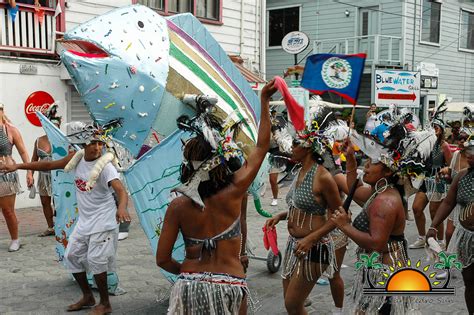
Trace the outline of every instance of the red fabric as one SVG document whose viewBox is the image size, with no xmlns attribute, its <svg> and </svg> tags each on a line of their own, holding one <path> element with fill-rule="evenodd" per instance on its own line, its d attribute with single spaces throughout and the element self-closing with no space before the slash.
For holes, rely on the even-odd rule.
<svg viewBox="0 0 474 315">
<path fill-rule="evenodd" d="M 279 251 L 277 241 L 277 235 L 276 228 L 275 228 L 268 230 L 267 231 L 266 226 L 265 225 L 262 229 L 264 233 L 263 240 L 265 249 L 267 250 L 271 249 L 274 255 L 278 255 Z"/>
<path fill-rule="evenodd" d="M 72 50 L 67 50 L 71 53 L 81 57 L 92 58 L 104 58 L 108 57 L 108 54 L 106 53 L 87 53 L 79 52 Z"/>
<path fill-rule="evenodd" d="M 300 131 L 305 128 L 304 117 L 304 107 L 297 103 L 297 102 L 290 93 L 287 85 L 284 79 L 276 75 L 275 80 L 275 86 L 279 91 L 282 95 L 290 117 L 293 124 L 295 128 L 295 130 Z"/>
</svg>

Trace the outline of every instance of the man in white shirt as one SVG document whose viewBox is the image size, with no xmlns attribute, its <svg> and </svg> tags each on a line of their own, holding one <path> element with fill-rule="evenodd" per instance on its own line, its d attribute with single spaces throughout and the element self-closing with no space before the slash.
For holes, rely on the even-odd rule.
<svg viewBox="0 0 474 315">
<path fill-rule="evenodd" d="M 115 271 L 115 258 L 116 254 L 119 222 L 129 222 L 131 219 L 126 209 L 128 198 L 126 191 L 119 178 L 118 172 L 109 161 L 100 171 L 94 184 L 90 179 L 93 172 L 97 172 L 96 164 L 101 158 L 105 141 L 103 136 L 97 132 L 85 140 L 84 153 L 80 160 L 73 159 L 74 153 L 60 160 L 52 161 L 42 161 L 4 166 L 4 171 L 13 171 L 19 169 L 28 169 L 38 171 L 45 171 L 57 169 L 64 169 L 69 162 L 76 163 L 75 176 L 76 194 L 79 214 L 77 223 L 70 237 L 65 255 L 67 268 L 71 271 L 81 289 L 83 296 L 78 302 L 69 306 L 67 311 L 77 311 L 87 307 L 95 306 L 95 299 L 88 284 L 86 272 L 92 272 L 100 295 L 100 302 L 92 310 L 91 314 L 104 314 L 112 311 L 109 299 L 107 281 L 107 272 Z M 118 200 L 118 208 L 111 191 L 114 190 Z"/>
</svg>

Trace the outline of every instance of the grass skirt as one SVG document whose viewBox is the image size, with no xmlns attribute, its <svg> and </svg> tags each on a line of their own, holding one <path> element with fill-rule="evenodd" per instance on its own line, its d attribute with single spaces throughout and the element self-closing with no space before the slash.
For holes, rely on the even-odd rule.
<svg viewBox="0 0 474 315">
<path fill-rule="evenodd" d="M 319 272 L 321 276 L 325 272 L 329 278 L 332 278 L 335 270 L 337 270 L 337 265 L 334 244 L 330 236 L 323 237 L 318 243 L 311 248 L 305 257 L 297 257 L 294 251 L 296 247 L 296 243 L 299 239 L 289 235 L 284 257 L 281 275 L 283 279 L 291 278 L 294 272 L 298 273 L 302 272 L 307 281 L 317 281 L 316 274 L 313 273 L 312 263 L 313 265 L 315 263 L 309 258 L 319 255 L 318 260 L 321 262 L 326 261 L 328 264 L 319 263 L 320 267 Z M 326 247 L 327 251 L 323 249 Z"/>
<path fill-rule="evenodd" d="M 52 194 L 52 189 L 51 174 L 48 170 L 48 172 L 39 172 L 38 179 L 37 188 L 40 196 L 51 196 Z"/>
<path fill-rule="evenodd" d="M 22 191 L 17 172 L 12 172 L 10 173 L 0 173 L 0 197 L 2 197 L 21 193 Z"/>
<path fill-rule="evenodd" d="M 449 249 L 448 251 L 457 253 L 457 260 L 463 264 L 463 268 L 466 268 L 471 265 L 474 261 L 474 232 L 466 229 L 462 225 L 458 224 L 455 231 L 453 236 L 450 242 Z"/>
<path fill-rule="evenodd" d="M 245 279 L 224 274 L 202 273 L 181 273 L 178 278 L 173 287 L 170 296 L 168 314 L 181 314 L 192 315 L 196 314 L 205 315 L 222 315 L 238 314 L 240 308 L 244 298 L 249 296 L 247 284 Z"/>
</svg>

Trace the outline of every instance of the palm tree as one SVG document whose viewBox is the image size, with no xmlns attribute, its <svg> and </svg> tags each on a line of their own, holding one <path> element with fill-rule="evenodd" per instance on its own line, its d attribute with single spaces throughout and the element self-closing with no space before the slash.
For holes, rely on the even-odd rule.
<svg viewBox="0 0 474 315">
<path fill-rule="evenodd" d="M 456 261 L 457 257 L 457 254 L 446 255 L 445 251 L 438 254 L 440 260 L 441 261 L 434 264 L 434 268 L 445 270 L 447 272 L 447 276 L 446 281 L 443 287 L 443 288 L 447 288 L 448 285 L 450 280 L 450 269 L 455 268 L 459 270 L 463 269 L 462 268 L 462 264 L 458 261 Z"/>
<path fill-rule="evenodd" d="M 366 254 L 361 254 L 359 257 L 360 260 L 355 263 L 355 267 L 357 270 L 361 268 L 362 267 L 367 270 L 366 275 L 367 282 L 370 288 L 373 289 L 375 288 L 371 281 L 369 276 L 372 269 L 379 269 L 383 267 L 382 263 L 378 263 L 374 262 L 379 258 L 380 254 L 376 252 L 372 252 L 370 256 Z"/>
</svg>

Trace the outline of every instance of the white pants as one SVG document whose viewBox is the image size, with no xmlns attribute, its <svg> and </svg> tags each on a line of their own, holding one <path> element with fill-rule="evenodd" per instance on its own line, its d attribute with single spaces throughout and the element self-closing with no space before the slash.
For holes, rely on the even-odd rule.
<svg viewBox="0 0 474 315">
<path fill-rule="evenodd" d="M 89 235 L 81 235 L 74 230 L 72 234 L 70 235 L 68 245 L 65 254 L 65 259 L 68 270 L 72 273 L 90 272 L 95 275 L 105 272 L 115 272 L 115 262 L 118 239 L 118 228 L 112 230 L 96 233 Z"/>
</svg>

